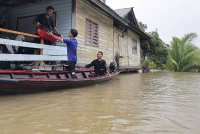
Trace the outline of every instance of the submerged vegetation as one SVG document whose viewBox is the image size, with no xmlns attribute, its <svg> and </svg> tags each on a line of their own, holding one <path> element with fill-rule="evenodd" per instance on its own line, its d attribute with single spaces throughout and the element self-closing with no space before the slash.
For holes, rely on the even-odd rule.
<svg viewBox="0 0 200 134">
<path fill-rule="evenodd" d="M 152 32 L 146 33 L 152 38 L 151 41 L 151 47 L 150 51 L 148 55 L 148 58 L 143 61 L 143 65 L 144 65 L 149 68 L 152 69 L 168 70 L 178 72 L 200 72 L 200 49 L 193 44 L 192 45 L 193 40 L 198 36 L 194 33 L 190 33 L 186 35 L 182 38 L 173 37 L 171 42 L 168 46 L 159 36 L 159 34 L 157 30 Z M 139 22 L 140 29 L 141 29 L 145 32 L 147 28 L 147 25 L 146 25 L 141 22 Z"/>
</svg>

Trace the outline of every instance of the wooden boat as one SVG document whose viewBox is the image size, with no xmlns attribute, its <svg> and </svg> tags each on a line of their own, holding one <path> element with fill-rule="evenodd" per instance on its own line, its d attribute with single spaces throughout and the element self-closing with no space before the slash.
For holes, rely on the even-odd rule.
<svg viewBox="0 0 200 134">
<path fill-rule="evenodd" d="M 23 93 L 40 92 L 56 90 L 77 87 L 85 86 L 99 83 L 111 80 L 119 74 L 119 72 L 112 73 L 110 76 L 104 75 L 106 76 L 94 77 L 90 77 L 90 76 L 93 72 L 92 70 L 82 71 L 76 71 L 77 79 L 72 79 L 70 74 L 67 72 L 43 72 L 23 71 L 7 71 L 3 70 L 5 71 L 0 71 L 0 94 L 10 94 Z"/>
<path fill-rule="evenodd" d="M 100 83 L 101 82 L 107 81 L 112 79 L 119 74 L 119 72 L 113 73 L 110 76 L 92 77 L 89 76 L 95 71 L 91 70 L 76 71 L 77 79 L 72 79 L 70 74 L 67 72 L 45 72 L 23 71 L 12 71 L 0 70 L 0 94 L 7 94 L 36 92 L 56 90 L 83 86 Z M 7 39 L 0 39 L 0 44 L 12 46 L 41 49 L 40 55 L 17 54 L 1 54 L 0 61 L 10 61 L 14 62 L 25 61 L 41 61 L 41 65 L 43 61 L 68 61 L 67 56 L 67 51 L 60 46 L 43 45 L 35 43 L 31 43 L 11 40 Z M 0 28 L 0 31 L 3 32 L 26 36 L 34 38 L 41 39 L 41 43 L 44 43 L 44 38 L 53 42 L 57 40 L 52 38 L 47 33 L 49 30 L 39 27 L 37 31 L 38 35 L 34 35 L 11 30 L 5 29 Z M 56 35 L 59 36 L 61 35 Z"/>
</svg>

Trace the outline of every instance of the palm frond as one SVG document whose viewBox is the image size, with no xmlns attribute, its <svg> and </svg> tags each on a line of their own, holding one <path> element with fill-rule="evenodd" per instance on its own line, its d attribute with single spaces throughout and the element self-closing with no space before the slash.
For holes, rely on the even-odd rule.
<svg viewBox="0 0 200 134">
<path fill-rule="evenodd" d="M 192 44 L 192 41 L 198 36 L 194 33 L 191 33 L 184 36 L 184 37 L 180 39 L 176 37 L 173 37 L 173 40 L 171 42 L 171 48 L 169 54 L 169 60 L 172 65 L 174 69 L 172 70 L 177 71 L 187 71 L 191 70 L 195 67 L 196 68 L 198 68 L 200 64 L 200 54 L 200 50 Z M 198 54 L 197 52 L 197 50 L 199 50 Z"/>
<path fill-rule="evenodd" d="M 183 43 L 187 45 L 187 44 L 192 42 L 197 36 L 197 34 L 195 33 L 188 33 L 190 34 L 186 34 L 183 38 L 180 39 L 184 42 Z"/>
</svg>

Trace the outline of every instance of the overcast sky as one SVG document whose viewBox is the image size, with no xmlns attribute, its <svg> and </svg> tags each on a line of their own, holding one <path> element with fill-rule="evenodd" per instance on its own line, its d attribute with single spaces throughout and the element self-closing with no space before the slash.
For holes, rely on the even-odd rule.
<svg viewBox="0 0 200 134">
<path fill-rule="evenodd" d="M 193 32 L 197 33 L 199 37 L 195 40 L 195 44 L 200 47 L 200 0 L 107 0 L 107 3 L 111 8 L 116 9 L 130 7 L 134 7 L 135 14 L 137 19 L 148 25 L 148 31 L 151 31 L 157 29 L 161 37 L 166 43 L 170 43 L 172 36 L 182 37 L 184 35 L 188 33 Z"/>
</svg>

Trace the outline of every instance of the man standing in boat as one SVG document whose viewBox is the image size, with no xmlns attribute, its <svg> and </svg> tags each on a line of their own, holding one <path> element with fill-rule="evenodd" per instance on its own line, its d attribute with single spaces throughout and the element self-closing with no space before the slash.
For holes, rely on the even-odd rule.
<svg viewBox="0 0 200 134">
<path fill-rule="evenodd" d="M 68 63 L 69 66 L 68 69 L 70 73 L 72 78 L 77 78 L 76 74 L 75 73 L 75 69 L 77 61 L 77 51 L 78 43 L 76 39 L 76 38 L 78 35 L 78 31 L 75 29 L 71 29 L 68 35 L 70 37 L 68 38 L 62 39 L 64 38 L 56 36 L 51 32 L 47 33 L 50 35 L 56 39 L 57 39 L 58 42 L 62 42 L 66 44 L 67 45 L 67 49 Z"/>
<path fill-rule="evenodd" d="M 103 55 L 103 52 L 99 51 L 97 54 L 97 59 L 93 61 L 89 64 L 85 66 L 87 68 L 94 67 L 95 71 L 95 73 L 94 77 L 99 76 L 105 75 L 106 74 L 110 74 L 107 72 L 107 68 L 106 61 L 102 59 Z"/>
<path fill-rule="evenodd" d="M 50 6 L 49 5 L 46 9 L 46 13 L 44 14 L 38 15 L 34 20 L 34 24 L 35 24 L 37 28 L 42 28 L 48 30 L 46 31 L 50 31 L 58 33 L 58 30 L 56 26 L 55 21 L 53 18 L 54 11 L 55 11 L 54 7 Z M 44 44 L 52 45 L 52 42 L 47 40 L 46 41 L 45 39 Z M 35 42 L 40 43 L 40 39 L 36 39 L 38 40 Z"/>
</svg>

